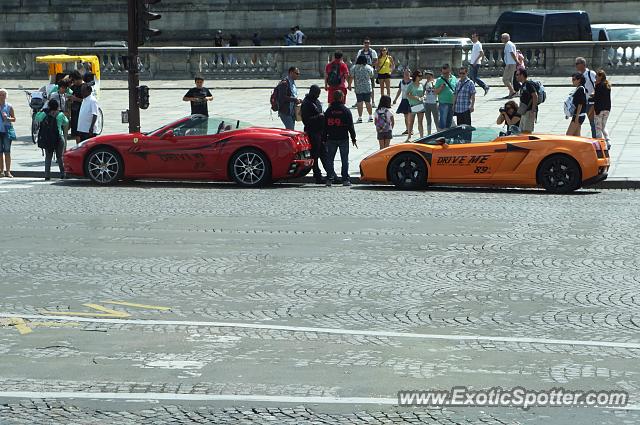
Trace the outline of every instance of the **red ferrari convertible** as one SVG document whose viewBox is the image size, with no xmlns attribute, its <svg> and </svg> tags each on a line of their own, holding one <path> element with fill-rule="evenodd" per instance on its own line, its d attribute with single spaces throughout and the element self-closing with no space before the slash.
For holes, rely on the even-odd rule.
<svg viewBox="0 0 640 425">
<path fill-rule="evenodd" d="M 102 135 L 85 141 L 65 152 L 64 157 L 65 172 L 70 175 L 86 177 L 101 185 L 113 184 L 123 179 L 175 179 L 221 181 L 233 181 L 243 186 L 261 186 L 276 180 L 301 177 L 307 174 L 313 166 L 308 138 L 303 132 L 272 128 L 246 127 L 236 120 L 198 115 L 192 115 L 147 133 Z"/>
</svg>

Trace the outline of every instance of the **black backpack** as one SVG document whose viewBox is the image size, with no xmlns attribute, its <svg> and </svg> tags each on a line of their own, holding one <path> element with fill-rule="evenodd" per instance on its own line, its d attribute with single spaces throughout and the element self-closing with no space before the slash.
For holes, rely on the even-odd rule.
<svg viewBox="0 0 640 425">
<path fill-rule="evenodd" d="M 271 110 L 275 112 L 279 112 L 279 105 L 281 94 L 280 90 L 285 90 L 287 89 L 283 86 L 286 84 L 288 85 L 288 81 L 286 79 L 282 79 L 278 84 L 273 90 L 271 95 L 270 98 Z"/>
<path fill-rule="evenodd" d="M 60 135 L 58 129 L 57 122 L 57 118 L 47 113 L 45 118 L 40 124 L 38 132 L 38 147 L 44 150 L 55 150 L 58 145 L 60 141 Z"/>
<path fill-rule="evenodd" d="M 330 71 L 328 74 L 327 83 L 328 81 L 329 86 L 334 87 L 340 86 L 342 82 L 342 79 L 340 73 L 340 64 L 335 62 L 331 65 Z"/>
</svg>

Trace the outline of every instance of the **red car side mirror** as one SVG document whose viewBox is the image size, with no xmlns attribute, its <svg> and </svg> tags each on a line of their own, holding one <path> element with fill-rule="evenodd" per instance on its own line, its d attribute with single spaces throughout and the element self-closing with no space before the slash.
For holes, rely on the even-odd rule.
<svg viewBox="0 0 640 425">
<path fill-rule="evenodd" d="M 172 139 L 174 137 L 174 133 L 173 130 L 167 130 L 161 137 L 161 139 Z"/>
</svg>

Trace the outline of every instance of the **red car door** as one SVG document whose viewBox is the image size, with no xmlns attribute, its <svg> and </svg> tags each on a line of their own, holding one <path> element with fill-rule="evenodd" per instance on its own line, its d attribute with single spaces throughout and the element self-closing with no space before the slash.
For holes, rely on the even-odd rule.
<svg viewBox="0 0 640 425">
<path fill-rule="evenodd" d="M 167 130 L 163 133 L 145 139 L 137 148 L 136 155 L 144 158 L 146 163 L 145 175 L 156 178 L 175 178 L 179 179 L 198 178 L 205 178 L 213 173 L 216 150 L 214 144 L 219 137 L 216 133 L 217 129 L 209 130 L 208 121 L 204 116 L 203 119 L 190 120 Z"/>
</svg>

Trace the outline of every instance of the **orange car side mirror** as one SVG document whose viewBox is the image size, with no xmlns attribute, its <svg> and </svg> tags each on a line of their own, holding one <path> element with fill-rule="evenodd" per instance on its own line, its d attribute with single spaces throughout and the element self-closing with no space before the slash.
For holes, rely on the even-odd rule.
<svg viewBox="0 0 640 425">
<path fill-rule="evenodd" d="M 436 139 L 436 144 L 444 147 L 448 147 L 448 143 L 447 145 L 446 140 L 444 137 L 441 137 Z"/>
</svg>

